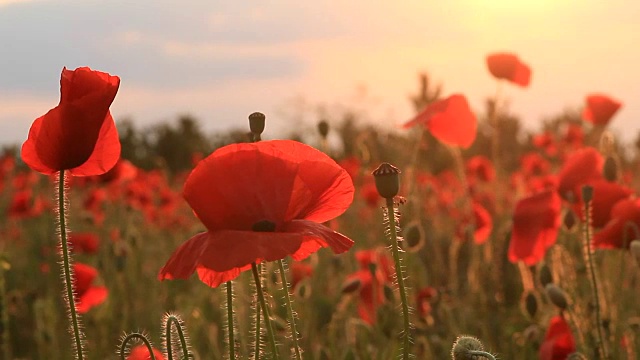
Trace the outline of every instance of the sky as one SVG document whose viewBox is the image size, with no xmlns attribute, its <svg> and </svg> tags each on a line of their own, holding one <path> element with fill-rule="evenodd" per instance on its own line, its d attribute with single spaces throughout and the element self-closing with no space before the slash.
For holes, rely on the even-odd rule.
<svg viewBox="0 0 640 360">
<path fill-rule="evenodd" d="M 485 56 L 495 52 L 513 52 L 532 68 L 532 82 L 527 89 L 507 84 L 501 89 L 511 112 L 521 117 L 527 129 L 539 129 L 542 119 L 569 109 L 581 109 L 588 93 L 604 93 L 624 103 L 610 125 L 626 142 L 634 139 L 640 128 L 640 53 L 640 0 L 452 0 L 448 1 L 408 0 L 398 2 L 355 0 L 349 2 L 288 0 L 265 2 L 234 1 L 116 0 L 104 1 L 0 0 L 0 144 L 24 142 L 32 121 L 58 104 L 60 70 L 84 66 L 121 76 L 121 87 L 111 109 L 116 120 L 130 118 L 142 127 L 189 113 L 198 118 L 207 132 L 247 126 L 247 116 L 256 110 L 267 114 L 266 139 L 317 121 L 319 109 L 354 108 L 365 120 L 393 129 L 415 115 L 408 97 L 418 90 L 418 74 L 426 71 L 434 81 L 443 85 L 443 94 L 464 93 L 475 111 L 481 111 L 484 100 L 496 93 L 496 82 L 486 68 Z"/>
</svg>

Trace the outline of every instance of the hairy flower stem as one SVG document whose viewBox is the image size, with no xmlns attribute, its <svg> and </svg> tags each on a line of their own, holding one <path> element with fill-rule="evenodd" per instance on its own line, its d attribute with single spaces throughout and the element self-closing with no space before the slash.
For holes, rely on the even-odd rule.
<svg viewBox="0 0 640 360">
<path fill-rule="evenodd" d="M 136 339 L 140 341 L 146 346 L 149 353 L 149 360 L 156 360 L 156 358 L 151 343 L 144 334 L 140 333 L 132 333 L 127 335 L 122 339 L 119 351 L 119 355 L 121 360 L 125 360 L 125 354 L 128 347 L 128 343 L 132 340 L 136 340 Z"/>
<path fill-rule="evenodd" d="M 584 255 L 586 256 L 587 266 L 590 276 L 590 280 L 593 293 L 594 303 L 595 310 L 598 348 L 601 359 L 609 359 L 604 341 L 604 338 L 602 326 L 601 313 L 597 278 L 593 261 L 593 256 L 591 226 L 591 215 L 592 207 L 591 200 L 585 200 L 584 209 L 583 240 Z"/>
<path fill-rule="evenodd" d="M 229 359 L 232 360 L 236 359 L 235 350 L 234 326 L 233 307 L 233 288 L 232 281 L 226 281 L 227 311 L 227 319 L 228 323 L 227 330 L 228 328 L 229 355 Z"/>
<path fill-rule="evenodd" d="M 69 309 L 75 344 L 76 358 L 80 360 L 84 359 L 82 342 L 83 338 L 79 323 L 79 317 L 77 313 L 75 297 L 73 289 L 73 276 L 71 270 L 71 261 L 69 253 L 69 248 L 67 236 L 66 213 L 65 202 L 66 204 L 65 189 L 65 175 L 64 170 L 59 171 L 58 194 L 58 206 L 59 226 L 60 240 L 62 252 L 62 264 L 67 304 Z"/>
<path fill-rule="evenodd" d="M 474 358 L 479 356 L 487 358 L 492 360 L 496 360 L 496 358 L 493 354 L 483 351 L 471 350 L 466 353 L 473 356 L 473 358 Z"/>
<path fill-rule="evenodd" d="M 175 331 L 178 337 L 180 343 L 182 354 L 184 359 L 189 359 L 192 354 L 189 353 L 189 347 L 187 342 L 187 338 L 180 319 L 177 315 L 169 314 L 165 316 L 165 322 L 164 326 L 166 343 L 165 346 L 166 347 L 168 360 L 173 360 L 173 345 L 172 332 Z"/>
<path fill-rule="evenodd" d="M 264 315 L 265 325 L 273 356 L 274 359 L 280 359 L 278 352 L 277 345 L 276 345 L 274 332 L 269 314 L 268 308 L 265 300 L 260 277 L 257 267 L 256 263 L 252 263 L 252 270 L 256 287 L 256 290 L 262 311 Z"/>
<path fill-rule="evenodd" d="M 397 235 L 397 229 L 396 218 L 394 208 L 393 198 L 386 198 L 386 203 L 388 214 L 391 245 L 395 266 L 397 280 L 402 304 L 403 318 L 403 331 L 402 335 L 403 345 L 403 349 L 402 360 L 409 360 L 410 330 L 409 309 L 404 281 L 404 277 L 400 261 L 400 254 Z"/>
<path fill-rule="evenodd" d="M 279 267 L 284 293 L 285 304 L 287 312 L 289 319 L 289 324 L 294 347 L 295 359 L 301 360 L 301 354 L 300 347 L 298 343 L 298 333 L 296 327 L 295 316 L 292 305 L 289 289 L 289 285 L 286 276 L 285 268 L 283 259 L 277 261 Z"/>
</svg>

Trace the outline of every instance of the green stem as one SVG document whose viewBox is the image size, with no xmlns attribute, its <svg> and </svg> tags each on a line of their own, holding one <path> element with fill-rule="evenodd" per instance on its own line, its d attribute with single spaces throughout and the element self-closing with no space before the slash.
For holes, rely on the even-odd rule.
<svg viewBox="0 0 640 360">
<path fill-rule="evenodd" d="M 59 174 L 58 191 L 58 206 L 59 224 L 60 238 L 63 261 L 62 265 L 63 267 L 64 284 L 66 289 L 66 298 L 69 309 L 73 331 L 75 343 L 76 359 L 81 360 L 84 358 L 82 345 L 83 335 L 81 332 L 79 324 L 79 317 L 77 313 L 75 297 L 73 289 L 73 278 L 71 270 L 71 261 L 69 253 L 69 249 L 67 236 L 66 215 L 65 202 L 66 204 L 65 191 L 65 175 L 64 170 L 60 170 Z"/>
<path fill-rule="evenodd" d="M 262 288 L 260 276 L 257 267 L 256 263 L 252 263 L 252 270 L 256 287 L 259 302 L 261 307 L 264 314 L 265 324 L 272 352 L 275 359 L 279 359 L 278 349 L 276 345 L 274 332 L 269 314 L 269 313 Z"/>
<path fill-rule="evenodd" d="M 410 330 L 409 310 L 406 291 L 404 283 L 404 277 L 400 261 L 399 249 L 397 236 L 396 221 L 393 198 L 386 198 L 386 203 L 388 214 L 391 245 L 395 266 L 397 280 L 402 304 L 403 318 L 403 331 L 402 335 L 403 341 L 403 350 L 402 360 L 409 360 Z"/>
<path fill-rule="evenodd" d="M 189 359 L 190 357 L 189 350 L 186 338 L 180 319 L 175 315 L 167 315 L 165 322 L 165 334 L 166 344 L 167 356 L 169 360 L 173 360 L 173 342 L 171 338 L 172 330 L 172 326 L 175 326 L 180 342 L 182 350 L 182 354 L 184 359 Z"/>
<path fill-rule="evenodd" d="M 296 327 L 295 317 L 290 296 L 289 289 L 289 285 L 286 276 L 285 268 L 284 264 L 284 260 L 278 260 L 279 269 L 280 271 L 283 288 L 285 294 L 284 298 L 287 311 L 289 319 L 289 323 L 292 337 L 295 354 L 295 359 L 301 360 L 301 354 L 300 347 L 298 343 L 298 333 Z"/>
<path fill-rule="evenodd" d="M 234 328 L 233 305 L 233 289 L 231 281 L 227 281 L 226 285 L 227 305 L 228 336 L 229 346 L 229 359 L 232 360 L 236 359 L 235 350 Z"/>
<path fill-rule="evenodd" d="M 119 354 L 121 360 L 125 360 L 125 354 L 127 347 L 128 342 L 134 339 L 138 339 L 138 340 L 142 341 L 147 348 L 150 356 L 150 360 L 156 360 L 154 352 L 150 342 L 146 337 L 146 336 L 140 333 L 131 333 L 124 338 L 121 343 Z"/>
<path fill-rule="evenodd" d="M 602 359 L 609 359 L 606 348 L 602 328 L 601 314 L 597 279 L 594 266 L 593 259 L 591 225 L 591 201 L 589 200 L 584 203 L 584 214 L 585 220 L 583 225 L 584 229 L 584 234 L 583 238 L 584 244 L 584 251 L 587 261 L 587 267 L 589 271 L 591 285 L 593 292 L 598 340 L 598 348 Z"/>
<path fill-rule="evenodd" d="M 477 356 L 480 356 L 485 357 L 492 360 L 496 360 L 495 356 L 494 356 L 490 353 L 484 351 L 472 350 L 471 350 L 467 352 L 470 355 L 474 355 L 474 359 L 476 355 Z"/>
<path fill-rule="evenodd" d="M 262 334 L 261 323 L 261 310 L 260 306 L 256 300 L 255 310 L 255 332 L 254 360 L 259 360 L 261 351 Z M 258 264 L 257 267 L 260 275 L 262 268 L 262 264 Z M 257 300 L 257 286 L 256 288 L 256 298 Z"/>
</svg>

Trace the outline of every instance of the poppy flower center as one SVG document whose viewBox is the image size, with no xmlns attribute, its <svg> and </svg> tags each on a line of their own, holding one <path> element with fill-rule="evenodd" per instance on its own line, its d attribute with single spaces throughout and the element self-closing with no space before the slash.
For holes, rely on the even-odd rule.
<svg viewBox="0 0 640 360">
<path fill-rule="evenodd" d="M 259 232 L 274 232 L 276 228 L 276 224 L 275 223 L 268 220 L 262 220 L 253 224 L 252 229 L 252 231 Z"/>
</svg>

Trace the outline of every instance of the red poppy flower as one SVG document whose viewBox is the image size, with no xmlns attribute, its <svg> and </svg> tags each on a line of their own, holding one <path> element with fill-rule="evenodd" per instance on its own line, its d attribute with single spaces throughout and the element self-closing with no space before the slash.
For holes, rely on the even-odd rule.
<svg viewBox="0 0 640 360">
<path fill-rule="evenodd" d="M 446 144 L 468 148 L 475 141 L 477 126 L 477 120 L 469 105 L 465 96 L 460 94 L 455 94 L 445 99 L 434 102 L 429 105 L 413 119 L 403 125 L 404 128 L 409 128 L 418 124 L 422 124 L 427 127 L 434 137 Z"/>
<path fill-rule="evenodd" d="M 291 287 L 294 288 L 302 281 L 307 278 L 311 277 L 313 273 L 313 268 L 311 265 L 300 262 L 294 262 L 290 264 L 291 278 Z"/>
<path fill-rule="evenodd" d="M 535 264 L 543 258 L 547 249 L 555 243 L 561 223 L 560 214 L 561 201 L 557 194 L 552 190 L 548 190 L 523 199 L 518 202 L 514 211 L 512 233 L 508 253 L 508 258 L 512 262 L 524 261 L 525 264 L 530 266 Z"/>
<path fill-rule="evenodd" d="M 437 297 L 438 292 L 435 288 L 431 287 L 426 287 L 417 292 L 416 301 L 418 313 L 421 319 L 426 319 L 431 314 L 432 308 L 431 303 L 433 299 Z"/>
<path fill-rule="evenodd" d="M 138 345 L 132 349 L 126 359 L 129 360 L 147 360 L 151 359 L 149 351 L 146 345 Z M 153 353 L 156 359 L 157 360 L 163 360 L 164 358 L 163 354 L 157 349 L 153 348 Z"/>
<path fill-rule="evenodd" d="M 574 337 L 573 337 L 570 326 L 562 316 L 554 316 L 550 321 L 549 326 L 546 332 L 545 337 L 539 351 L 539 360 L 563 360 L 576 350 Z"/>
<path fill-rule="evenodd" d="M 531 70 L 528 65 L 524 64 L 516 55 L 509 53 L 497 53 L 487 56 L 486 61 L 491 74 L 498 79 L 504 79 L 523 87 L 527 87 L 529 85 L 531 76 Z"/>
<path fill-rule="evenodd" d="M 99 246 L 100 241 L 97 235 L 93 233 L 71 233 L 69 236 L 69 242 L 72 246 L 73 252 L 79 252 L 89 254 L 93 254 L 97 253 Z"/>
<path fill-rule="evenodd" d="M 116 76 L 82 67 L 72 71 L 64 68 L 61 75 L 60 89 L 61 93 L 60 103 L 46 114 L 36 119 L 32 125 L 27 139 L 22 147 L 21 157 L 32 169 L 48 176 L 61 170 L 68 170 L 72 175 L 79 176 L 99 175 L 104 173 L 113 167 L 120 155 L 120 143 L 115 125 L 108 109 L 114 99 L 121 80 Z"/>
<path fill-rule="evenodd" d="M 605 95 L 599 94 L 591 94 L 586 97 L 586 106 L 583 111 L 582 115 L 583 119 L 595 125 L 599 125 L 603 126 L 607 125 L 613 116 L 619 109 L 622 105 L 622 103 Z"/>
<path fill-rule="evenodd" d="M 629 243 L 637 237 L 633 230 L 633 226 L 640 226 L 640 199 L 632 199 L 629 198 L 618 201 L 611 210 L 611 217 L 609 221 L 602 230 L 594 234 L 593 241 L 593 245 L 598 248 L 622 248 L 626 240 L 627 248 Z"/>
<path fill-rule="evenodd" d="M 352 274 L 347 277 L 347 282 L 357 280 L 360 282 L 359 292 L 358 313 L 362 320 L 369 324 L 374 324 L 376 320 L 377 307 L 383 304 L 385 300 L 384 293 L 384 284 L 392 284 L 394 269 L 391 259 L 383 253 L 377 250 L 364 250 L 356 252 L 356 258 L 360 266 L 360 270 Z M 375 269 L 372 275 L 372 268 Z"/>
<path fill-rule="evenodd" d="M 96 269 L 86 264 L 76 262 L 73 264 L 75 280 L 75 289 L 77 296 L 77 309 L 79 313 L 86 313 L 93 307 L 102 304 L 105 300 L 108 294 L 108 291 L 106 287 L 93 286 L 93 282 L 98 273 Z"/>
<path fill-rule="evenodd" d="M 469 159 L 466 163 L 466 170 L 467 176 L 470 180 L 475 179 L 485 182 L 489 182 L 495 180 L 495 170 L 491 161 L 486 157 L 481 155 L 477 155 Z"/>
<path fill-rule="evenodd" d="M 576 151 L 569 156 L 565 162 L 558 176 L 559 177 L 558 192 L 564 199 L 573 202 L 580 198 L 581 187 L 590 182 L 602 178 L 602 171 L 604 160 L 600 153 L 594 148 L 588 147 Z"/>
<path fill-rule="evenodd" d="M 275 140 L 262 142 L 230 145 L 219 149 L 198 164 L 189 176 L 184 187 L 184 197 L 208 231 L 194 236 L 177 249 L 159 273 L 159 279 L 186 279 L 197 270 L 200 280 L 212 287 L 233 279 L 256 263 L 278 260 L 291 255 L 295 261 L 305 258 L 320 248 L 330 246 L 335 253 L 341 253 L 349 249 L 353 243 L 350 239 L 320 224 L 338 216 L 346 210 L 353 200 L 354 188 L 349 174 L 325 154 L 304 144 L 288 140 Z"/>
<path fill-rule="evenodd" d="M 41 196 L 34 197 L 30 189 L 15 192 L 11 201 L 7 209 L 7 214 L 9 218 L 20 219 L 35 217 L 41 214 L 45 208 L 45 203 Z"/>
</svg>

